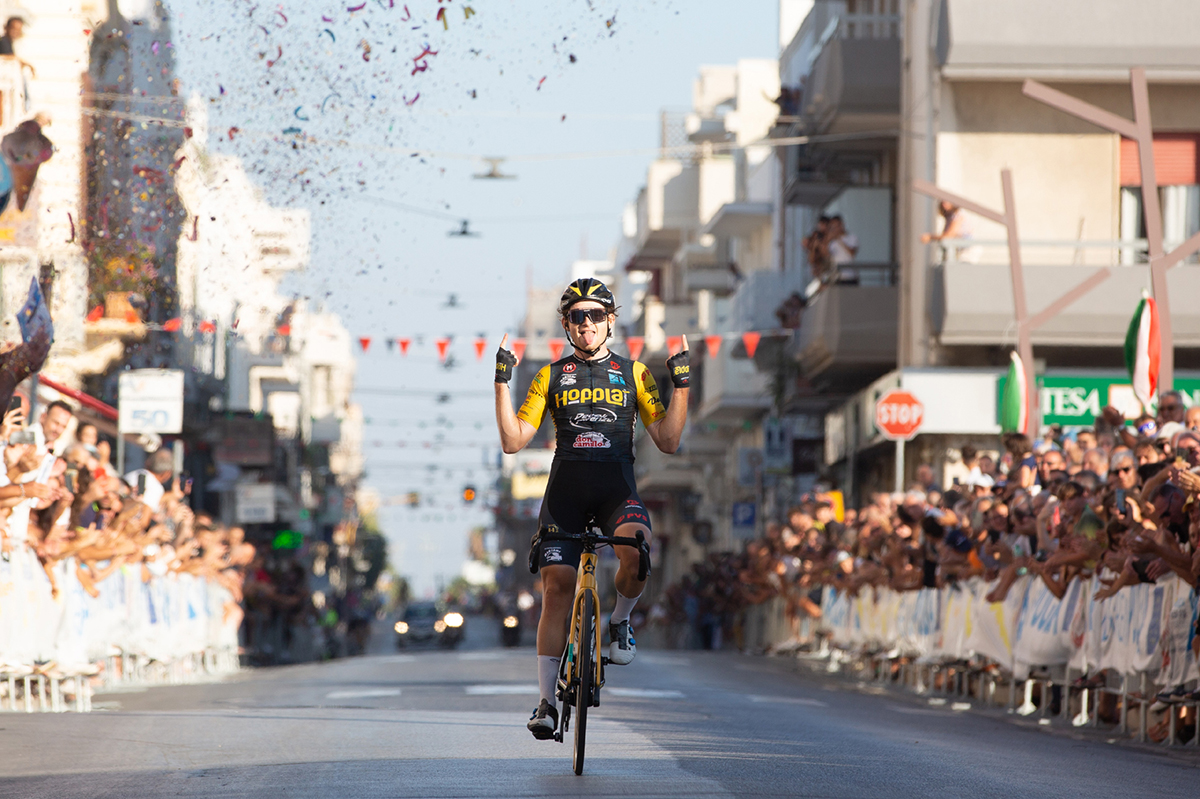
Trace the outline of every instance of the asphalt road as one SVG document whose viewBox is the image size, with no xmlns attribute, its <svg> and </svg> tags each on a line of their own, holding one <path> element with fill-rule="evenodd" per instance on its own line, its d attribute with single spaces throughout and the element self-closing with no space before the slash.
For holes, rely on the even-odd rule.
<svg viewBox="0 0 1200 799">
<path fill-rule="evenodd" d="M 537 698 L 533 649 L 496 649 L 494 622 L 476 618 L 465 649 L 394 652 L 388 635 L 377 638 L 374 651 L 389 652 L 356 659 L 245 672 L 219 683 L 97 695 L 102 711 L 84 715 L 0 715 L 0 795 L 7 799 L 129 797 L 510 797 L 597 796 L 698 797 L 735 796 L 884 797 L 1183 797 L 1200 797 L 1199 762 L 1105 743 L 1075 740 L 972 713 L 957 713 L 900 697 L 840 690 L 836 683 L 796 673 L 787 661 L 720 653 L 642 651 L 632 666 L 610 669 L 600 708 L 591 711 L 587 770 L 581 778 L 571 773 L 570 744 L 534 741 L 523 726 Z"/>
</svg>

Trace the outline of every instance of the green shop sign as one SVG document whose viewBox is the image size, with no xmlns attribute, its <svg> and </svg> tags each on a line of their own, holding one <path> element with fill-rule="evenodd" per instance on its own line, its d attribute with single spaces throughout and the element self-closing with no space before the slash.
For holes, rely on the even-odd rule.
<svg viewBox="0 0 1200 799">
<path fill-rule="evenodd" d="M 1113 405 L 1131 419 L 1140 413 L 1141 407 L 1134 394 L 1127 375 L 1104 377 L 1064 375 L 1043 375 L 1038 378 L 1041 417 L 1043 425 L 1092 426 L 1104 406 Z M 1200 405 L 1200 378 L 1184 378 L 1176 376 L 1174 383 L 1175 389 L 1182 392 L 1186 406 Z M 996 395 L 996 423 L 1000 421 L 999 417 L 1006 378 L 1003 374 L 997 378 Z"/>
</svg>

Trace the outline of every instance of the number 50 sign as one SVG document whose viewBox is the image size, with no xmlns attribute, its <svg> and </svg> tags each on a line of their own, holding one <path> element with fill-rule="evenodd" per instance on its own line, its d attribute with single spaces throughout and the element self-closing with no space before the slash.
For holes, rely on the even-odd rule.
<svg viewBox="0 0 1200 799">
<path fill-rule="evenodd" d="M 180 370 L 143 369 L 124 372 L 119 377 L 119 430 L 124 433 L 139 433 L 150 432 L 164 434 L 182 433 L 183 411 L 184 373 Z"/>
</svg>

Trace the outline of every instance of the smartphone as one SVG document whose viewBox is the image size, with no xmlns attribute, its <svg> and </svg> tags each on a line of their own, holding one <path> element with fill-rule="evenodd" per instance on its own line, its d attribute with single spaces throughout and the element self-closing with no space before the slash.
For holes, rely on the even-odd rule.
<svg viewBox="0 0 1200 799">
<path fill-rule="evenodd" d="M 7 408 L 7 412 L 11 412 L 20 409 L 22 406 L 22 398 L 18 395 L 14 395 L 10 400 Z"/>
<path fill-rule="evenodd" d="M 67 491 L 72 494 L 76 494 L 77 478 L 77 470 L 73 469 L 67 469 L 64 473 L 64 485 Z"/>
<path fill-rule="evenodd" d="M 1116 511 L 1118 515 L 1123 515 L 1127 512 L 1126 501 L 1127 491 L 1121 487 L 1116 490 Z"/>
<path fill-rule="evenodd" d="M 37 443 L 36 435 L 33 430 L 25 429 L 15 431 L 10 437 L 9 442 L 10 445 L 32 445 Z"/>
<path fill-rule="evenodd" d="M 146 477 L 145 473 L 140 473 L 137 478 L 136 489 L 138 496 L 144 496 L 146 489 Z"/>
</svg>

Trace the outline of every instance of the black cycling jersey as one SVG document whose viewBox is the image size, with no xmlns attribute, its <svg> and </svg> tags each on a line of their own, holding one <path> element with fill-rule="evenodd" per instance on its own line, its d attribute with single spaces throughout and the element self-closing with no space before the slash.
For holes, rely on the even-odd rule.
<svg viewBox="0 0 1200 799">
<path fill-rule="evenodd" d="M 551 413 L 556 429 L 555 460 L 633 463 L 633 433 L 635 414 L 640 414 L 643 424 L 648 426 L 666 415 L 654 378 L 643 364 L 610 352 L 604 359 L 582 360 L 573 354 L 542 368 L 537 374 L 517 415 L 535 428 L 539 427 L 546 412 Z"/>
</svg>

